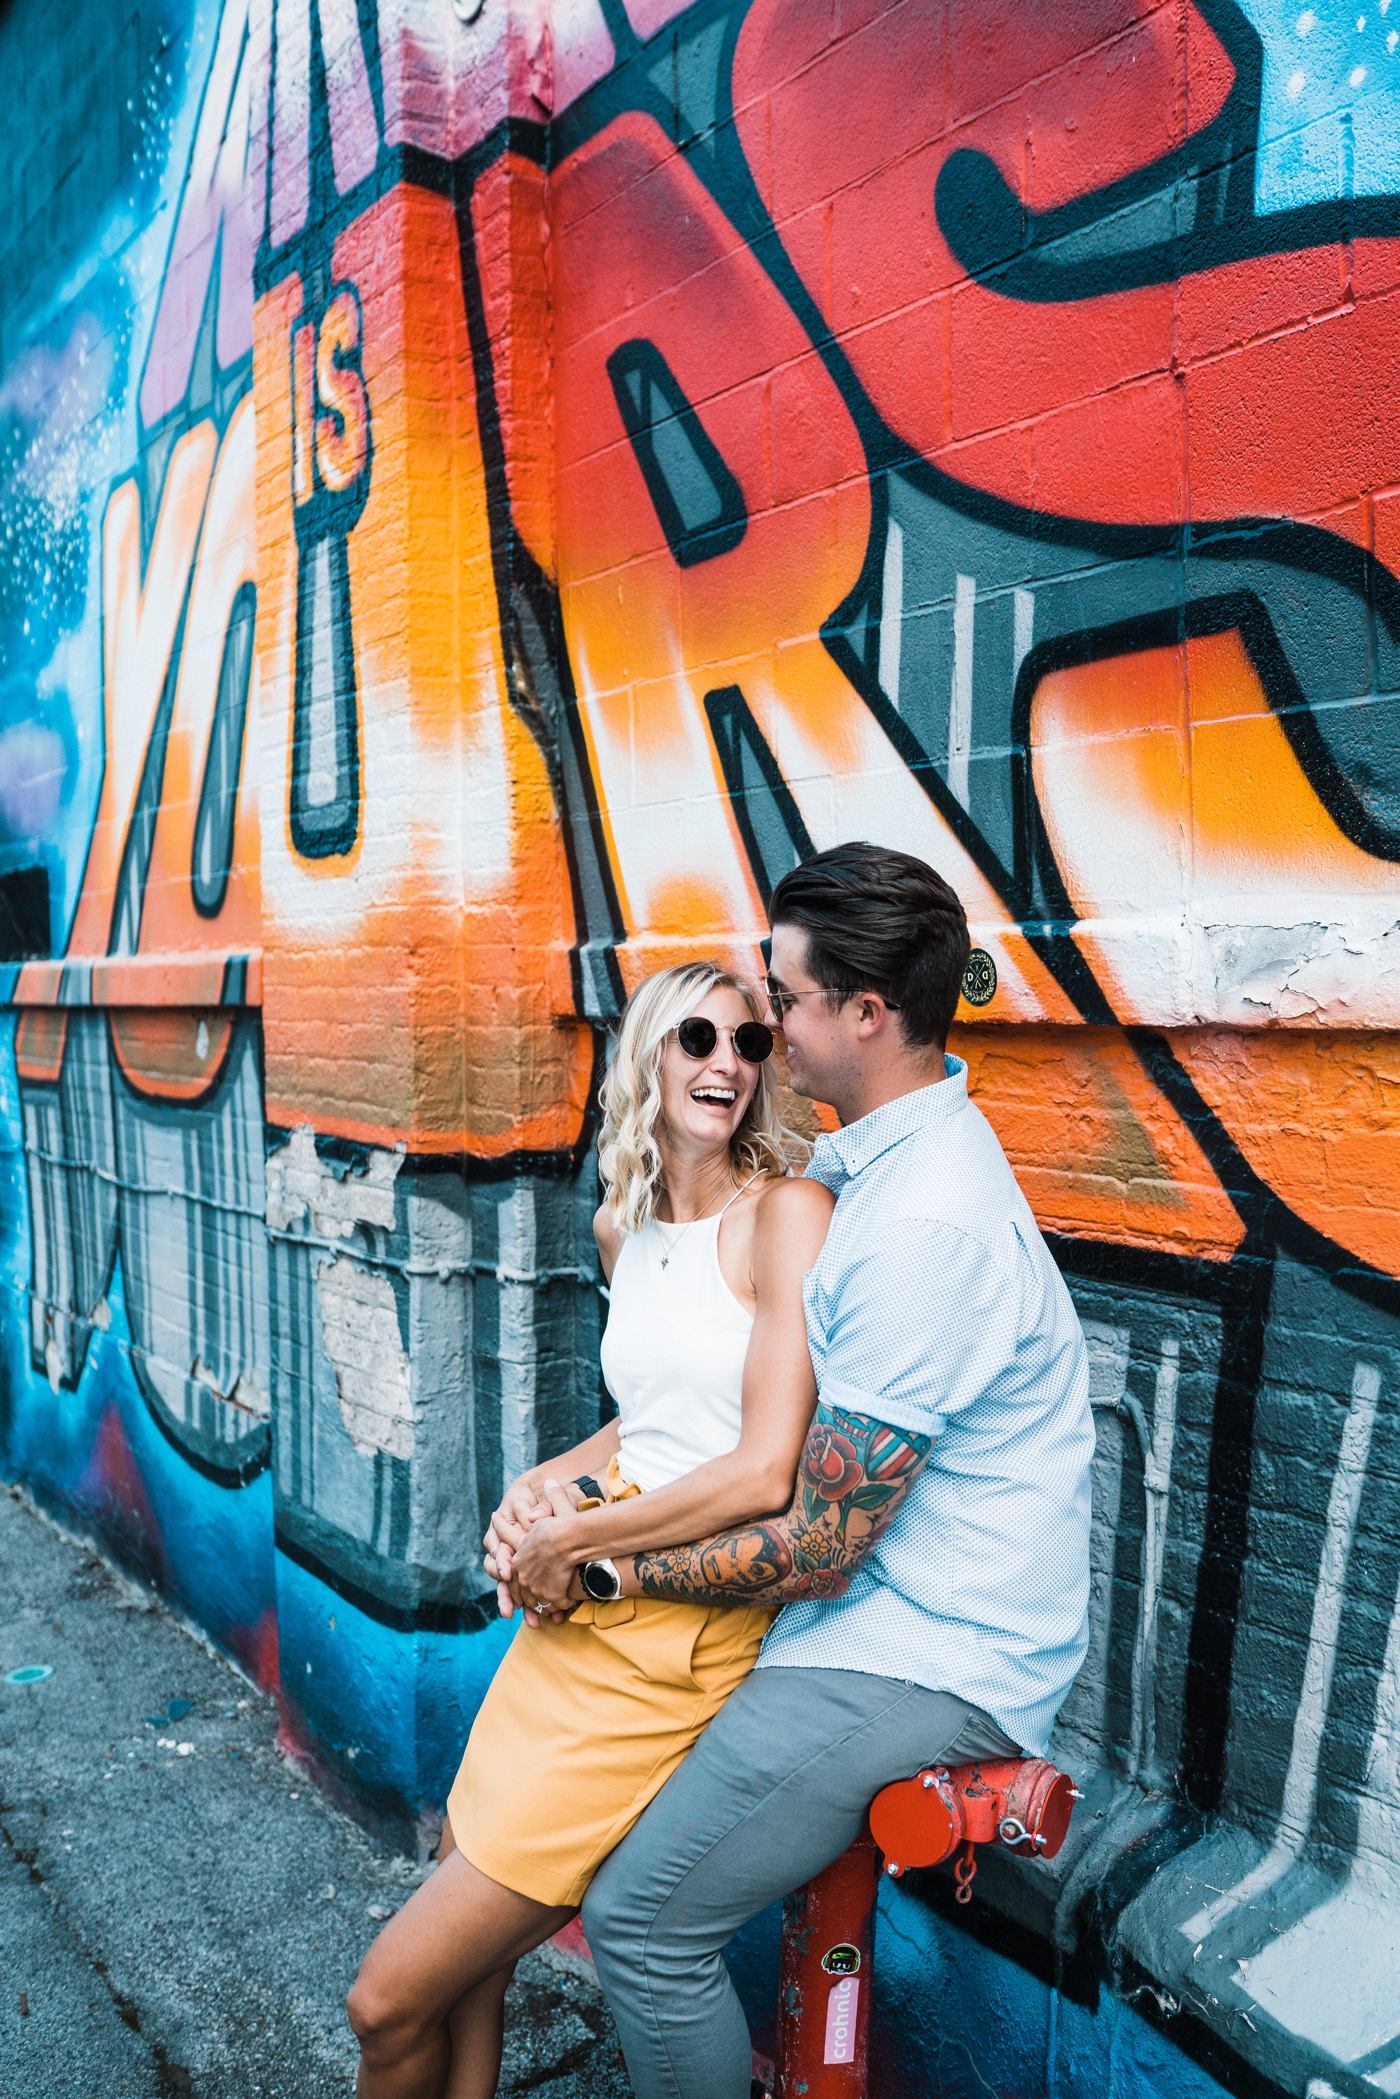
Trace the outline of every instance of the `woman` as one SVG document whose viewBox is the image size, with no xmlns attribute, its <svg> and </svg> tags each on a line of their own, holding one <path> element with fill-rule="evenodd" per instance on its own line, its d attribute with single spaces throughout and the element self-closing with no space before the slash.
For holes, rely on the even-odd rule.
<svg viewBox="0 0 1400 2099">
<path fill-rule="evenodd" d="M 608 1192 L 593 1226 L 612 1295 L 601 1360 L 620 1415 L 583 1443 L 525 1474 L 506 1491 L 487 1536 L 487 1562 L 509 1616 L 515 1580 L 527 1616 L 485 1696 L 450 1796 L 438 1867 L 371 1947 L 348 2003 L 361 2048 L 359 2099 L 492 2099 L 499 2071 L 505 1992 L 518 1957 L 557 1931 L 577 1909 L 594 1870 L 627 1831 L 755 1660 L 772 1611 L 610 1597 L 609 1557 L 698 1538 L 787 1506 L 816 1396 L 805 1332 L 801 1282 L 825 1239 L 833 1198 L 819 1183 L 790 1177 L 789 1160 L 801 1145 L 780 1123 L 764 1010 L 749 984 L 712 964 L 691 964 L 650 977 L 629 1000 L 604 1092 L 599 1166 Z M 571 1609 L 564 1592 L 577 1567 L 593 1600 Z M 573 1478 L 578 1509 L 568 1514 L 558 1485 Z"/>
</svg>

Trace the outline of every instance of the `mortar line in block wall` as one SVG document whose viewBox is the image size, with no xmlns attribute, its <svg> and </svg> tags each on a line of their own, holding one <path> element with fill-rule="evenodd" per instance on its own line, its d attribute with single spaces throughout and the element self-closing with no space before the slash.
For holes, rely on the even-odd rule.
<svg viewBox="0 0 1400 2099">
<path fill-rule="evenodd" d="M 500 1283 L 540 1289 L 558 1281 L 573 1281 L 608 1295 L 595 1274 L 580 1266 L 526 1268 L 480 1259 L 457 1262 L 419 1262 L 375 1254 L 345 1241 L 281 1230 L 266 1224 L 264 1213 L 256 1208 L 222 1201 L 201 1191 L 127 1181 L 91 1162 L 71 1160 L 26 1146 L 25 1156 L 63 1169 L 92 1175 L 125 1195 L 181 1201 L 261 1225 L 270 1241 L 341 1255 L 409 1277 L 435 1276 L 444 1281 L 455 1275 L 490 1276 Z"/>
<path fill-rule="evenodd" d="M 528 1288 L 544 1288 L 556 1282 L 573 1282 L 598 1291 L 605 1298 L 607 1294 L 595 1274 L 580 1266 L 567 1266 L 521 1269 L 479 1257 L 464 1261 L 415 1261 L 370 1252 L 347 1241 L 265 1227 L 268 1239 L 285 1245 L 344 1256 L 368 1266 L 382 1268 L 407 1277 L 435 1277 L 444 1282 L 455 1276 L 489 1277 L 504 1285 L 517 1285 Z"/>
<path fill-rule="evenodd" d="M 27 1144 L 24 1148 L 24 1157 L 71 1172 L 83 1173 L 99 1180 L 125 1195 L 170 1199 L 193 1203 L 209 1209 L 262 1224 L 265 1216 L 261 1210 L 220 1200 L 204 1193 L 169 1185 L 163 1186 L 129 1181 L 91 1161 L 70 1159 Z"/>
</svg>

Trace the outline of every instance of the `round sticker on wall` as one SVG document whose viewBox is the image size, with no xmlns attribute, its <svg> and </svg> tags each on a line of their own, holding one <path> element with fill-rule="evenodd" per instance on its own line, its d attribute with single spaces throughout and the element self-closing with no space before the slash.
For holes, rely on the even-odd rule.
<svg viewBox="0 0 1400 2099">
<path fill-rule="evenodd" d="M 53 1675 L 54 1671 L 52 1665 L 41 1665 L 35 1664 L 16 1667 L 5 1674 L 3 1681 L 8 1685 L 21 1686 L 44 1681 Z"/>
<path fill-rule="evenodd" d="M 962 994 L 968 1005 L 977 1008 L 985 1007 L 994 996 L 997 988 L 997 973 L 993 957 L 984 949 L 972 948 L 962 979 Z"/>
<path fill-rule="evenodd" d="M 830 1948 L 823 1956 L 821 1963 L 823 1970 L 829 1974 L 844 1976 L 855 1974 L 861 1966 L 861 1957 L 858 1947 L 844 1942 Z"/>
</svg>

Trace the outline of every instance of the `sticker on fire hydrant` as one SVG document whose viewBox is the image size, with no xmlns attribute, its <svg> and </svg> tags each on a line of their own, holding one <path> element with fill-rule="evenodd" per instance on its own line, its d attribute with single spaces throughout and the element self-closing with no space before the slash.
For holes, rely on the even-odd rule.
<svg viewBox="0 0 1400 2099">
<path fill-rule="evenodd" d="M 855 2061 L 856 2015 L 860 1982 L 855 1975 L 847 1975 L 833 1985 L 828 1998 L 824 2060 L 828 2064 L 843 2064 Z"/>
<path fill-rule="evenodd" d="M 843 1942 L 829 1949 L 822 1957 L 821 1964 L 823 1970 L 829 1974 L 841 1976 L 855 1974 L 861 1966 L 861 1956 L 858 1948 L 851 1943 Z"/>
</svg>

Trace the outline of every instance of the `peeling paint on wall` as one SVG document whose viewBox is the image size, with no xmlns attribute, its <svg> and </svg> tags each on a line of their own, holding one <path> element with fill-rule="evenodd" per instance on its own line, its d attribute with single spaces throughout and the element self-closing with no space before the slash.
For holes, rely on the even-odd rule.
<svg viewBox="0 0 1400 2099">
<path fill-rule="evenodd" d="M 316 1282 L 322 1322 L 323 1347 L 333 1366 L 341 1416 L 356 1450 L 367 1457 L 376 1453 L 409 1461 L 414 1456 L 414 1417 L 410 1397 L 410 1365 L 399 1336 L 397 1304 L 389 1281 L 342 1257 L 317 1269 Z"/>
<path fill-rule="evenodd" d="M 349 1237 L 356 1225 L 369 1225 L 389 1233 L 395 1226 L 394 1181 L 403 1164 L 403 1147 L 392 1152 L 370 1149 L 362 1170 L 334 1172 L 316 1153 L 314 1129 L 308 1123 L 294 1128 L 285 1146 L 271 1154 L 266 1165 L 267 1200 L 266 1221 L 269 1232 L 285 1233 L 292 1224 L 309 1221 L 312 1232 L 324 1238 Z"/>
</svg>

